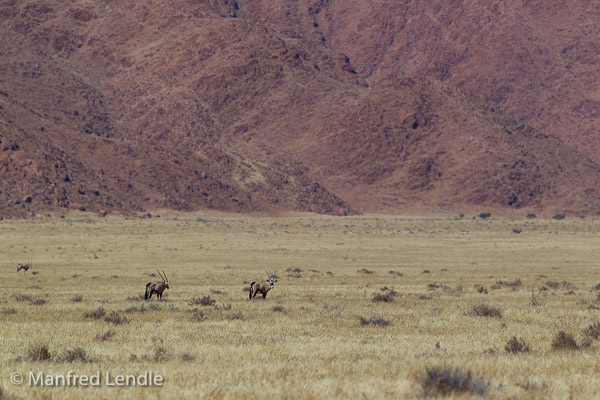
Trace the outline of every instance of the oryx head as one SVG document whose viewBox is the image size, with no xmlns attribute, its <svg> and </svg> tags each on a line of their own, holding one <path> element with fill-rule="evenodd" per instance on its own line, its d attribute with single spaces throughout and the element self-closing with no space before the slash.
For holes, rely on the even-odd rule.
<svg viewBox="0 0 600 400">
<path fill-rule="evenodd" d="M 276 270 L 273 274 L 269 274 L 266 270 L 267 276 L 268 277 L 267 281 L 270 285 L 270 288 L 272 288 L 274 287 L 274 283 L 277 282 L 277 279 L 275 279 L 277 275 L 276 274 Z"/>
<path fill-rule="evenodd" d="M 165 283 L 165 287 L 168 289 L 170 288 L 169 285 L 168 278 L 167 280 L 166 274 L 163 269 L 163 274 L 160 273 L 160 271 L 156 271 L 158 272 L 160 277 L 163 279 L 163 283 Z"/>
</svg>

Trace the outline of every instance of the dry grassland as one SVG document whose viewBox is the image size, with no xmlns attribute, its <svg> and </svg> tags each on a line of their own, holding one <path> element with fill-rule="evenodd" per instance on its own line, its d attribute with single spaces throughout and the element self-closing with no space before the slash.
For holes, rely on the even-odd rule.
<svg viewBox="0 0 600 400">
<path fill-rule="evenodd" d="M 69 217 L 63 220 L 0 221 L 0 292 L 0 376 L 1 398 L 80 398 L 169 399 L 196 398 L 362 399 L 434 397 L 448 393 L 450 397 L 590 399 L 600 397 L 600 344 L 590 327 L 599 320 L 599 223 L 588 219 L 502 221 L 498 220 L 391 217 L 339 217 L 303 216 L 277 219 L 186 215 L 178 217 L 143 219 Z M 100 387 L 28 386 L 29 371 L 51 375 L 84 374 L 139 375 L 148 370 L 165 378 L 163 387 L 112 387 L 103 382 Z M 172 285 L 161 302 L 140 299 L 147 282 L 160 280 L 152 275 L 159 269 L 166 272 Z M 278 282 L 265 300 L 248 301 L 248 283 L 266 278 L 265 271 L 277 271 Z M 35 274 L 16 273 L 17 263 L 33 260 Z M 16 387 L 9 379 L 14 371 L 24 374 L 25 383 Z M 211 305 L 201 305 L 204 296 L 217 301 Z M 577 348 L 569 348 L 569 334 L 574 337 Z M 515 225 L 523 230 L 521 234 L 512 233 Z"/>
</svg>

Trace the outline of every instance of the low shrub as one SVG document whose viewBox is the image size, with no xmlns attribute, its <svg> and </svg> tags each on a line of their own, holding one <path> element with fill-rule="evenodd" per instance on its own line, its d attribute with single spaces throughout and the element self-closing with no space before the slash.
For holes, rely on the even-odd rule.
<svg viewBox="0 0 600 400">
<path fill-rule="evenodd" d="M 26 358 L 30 361 L 46 361 L 51 360 L 52 356 L 47 345 L 45 344 L 36 343 L 31 346 L 28 350 Z"/>
<path fill-rule="evenodd" d="M 106 312 L 104 308 L 103 307 L 99 307 L 98 309 L 88 312 L 84 312 L 84 317 L 88 318 L 99 319 L 105 316 L 106 314 Z"/>
<path fill-rule="evenodd" d="M 130 321 L 126 318 L 121 316 L 118 312 L 114 311 L 112 311 L 105 319 L 106 322 L 111 323 L 115 325 L 119 325 L 124 324 L 129 322 Z"/>
<path fill-rule="evenodd" d="M 596 322 L 592 324 L 589 327 L 584 330 L 584 335 L 592 339 L 600 339 L 600 322 Z"/>
<path fill-rule="evenodd" d="M 115 332 L 109 329 L 110 330 L 108 330 L 101 334 L 98 334 L 96 337 L 97 340 L 102 342 L 110 340 L 115 334 Z"/>
<path fill-rule="evenodd" d="M 382 318 L 376 317 L 366 318 L 361 316 L 359 318 L 361 325 L 366 326 L 372 325 L 377 326 L 387 326 L 391 324 L 391 322 Z"/>
<path fill-rule="evenodd" d="M 391 292 L 387 292 L 389 293 L 380 294 L 376 294 L 373 298 L 372 301 L 375 302 L 384 302 L 389 303 L 394 301 L 394 299 L 395 295 Z"/>
<path fill-rule="evenodd" d="M 210 298 L 210 296 L 204 296 L 201 298 L 194 298 L 190 301 L 189 305 L 195 305 L 210 306 L 216 303 L 216 300 Z"/>
<path fill-rule="evenodd" d="M 470 310 L 464 313 L 469 316 L 487 317 L 502 318 L 502 313 L 500 309 L 496 307 L 484 304 L 478 304 L 472 306 Z"/>
<path fill-rule="evenodd" d="M 478 395 L 484 397 L 491 391 L 491 384 L 485 381 L 480 377 L 474 380 L 471 371 L 464 372 L 457 368 L 452 368 L 444 366 L 435 366 L 437 367 L 427 368 L 424 374 L 417 379 L 422 388 L 424 397 L 442 397 L 457 394 L 469 394 Z"/>
<path fill-rule="evenodd" d="M 367 268 L 363 268 L 363 269 L 357 271 L 357 272 L 368 275 L 375 274 L 375 271 L 366 269 Z"/>
<path fill-rule="evenodd" d="M 10 296 L 16 300 L 17 301 L 30 302 L 34 301 L 33 300 L 31 296 L 18 293 L 15 293 Z"/>
<path fill-rule="evenodd" d="M 515 354 L 516 353 L 526 353 L 530 351 L 530 346 L 523 339 L 519 339 L 515 336 L 512 337 L 512 338 L 508 340 L 505 346 L 505 348 L 506 352 Z"/>
<path fill-rule="evenodd" d="M 554 338 L 552 342 L 552 350 L 576 350 L 580 348 L 580 346 L 575 339 L 572 334 L 564 332 L 565 331 L 560 331 Z"/>
<path fill-rule="evenodd" d="M 92 362 L 93 360 L 89 358 L 85 350 L 80 347 L 76 347 L 78 348 L 70 349 L 66 350 L 64 354 L 60 357 L 60 361 L 67 362 Z"/>
</svg>

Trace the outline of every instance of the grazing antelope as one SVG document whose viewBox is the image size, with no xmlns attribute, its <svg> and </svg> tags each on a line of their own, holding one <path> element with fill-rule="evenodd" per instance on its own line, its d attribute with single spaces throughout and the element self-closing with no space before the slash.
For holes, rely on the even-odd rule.
<svg viewBox="0 0 600 400">
<path fill-rule="evenodd" d="M 266 298 L 268 291 L 274 287 L 274 282 L 278 282 L 275 278 L 276 272 L 272 275 L 265 271 L 268 277 L 267 281 L 257 282 L 251 282 L 249 290 L 249 300 L 251 300 L 259 293 L 263 294 L 263 298 Z"/>
<path fill-rule="evenodd" d="M 165 289 L 169 289 L 169 282 L 163 270 L 164 277 L 160 272 L 158 272 L 160 276 L 163 280 L 163 282 L 153 283 L 148 283 L 146 286 L 145 296 L 145 300 L 150 299 L 154 293 L 156 293 L 158 302 L 160 301 L 163 293 Z"/>
<path fill-rule="evenodd" d="M 26 272 L 31 269 L 33 268 L 31 261 L 29 264 L 19 263 L 17 267 L 17 272 L 21 271 L 19 270 L 24 270 L 24 274 L 26 275 Z"/>
</svg>

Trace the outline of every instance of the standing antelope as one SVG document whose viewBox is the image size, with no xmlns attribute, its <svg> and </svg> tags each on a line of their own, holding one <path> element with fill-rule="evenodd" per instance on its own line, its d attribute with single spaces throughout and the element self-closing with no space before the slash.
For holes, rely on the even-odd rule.
<svg viewBox="0 0 600 400">
<path fill-rule="evenodd" d="M 31 269 L 33 268 L 31 261 L 29 264 L 21 263 L 18 264 L 17 268 L 17 272 L 21 271 L 19 270 L 24 270 L 24 274 L 26 275 L 26 272 Z"/>
<path fill-rule="evenodd" d="M 265 271 L 268 277 L 267 281 L 257 282 L 251 282 L 249 290 L 249 300 L 251 300 L 255 297 L 257 293 L 261 293 L 265 299 L 267 294 L 274 286 L 274 282 L 277 282 L 276 278 L 276 272 L 272 275 Z"/>
<path fill-rule="evenodd" d="M 150 299 L 154 293 L 156 293 L 158 302 L 160 301 L 163 293 L 165 289 L 169 289 L 169 282 L 163 270 L 164 277 L 158 270 L 159 275 L 163 280 L 163 282 L 153 283 L 148 283 L 146 286 L 145 296 L 145 300 Z"/>
</svg>

